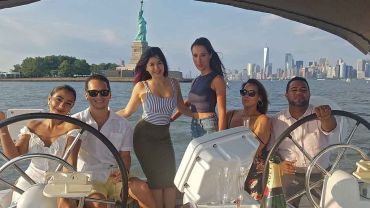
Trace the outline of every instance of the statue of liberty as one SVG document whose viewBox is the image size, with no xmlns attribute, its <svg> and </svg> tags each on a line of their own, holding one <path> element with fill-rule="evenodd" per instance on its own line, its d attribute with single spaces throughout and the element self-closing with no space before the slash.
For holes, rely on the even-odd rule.
<svg viewBox="0 0 370 208">
<path fill-rule="evenodd" d="M 145 42 L 146 42 L 146 22 L 143 16 L 143 0 L 141 2 L 141 7 L 138 18 L 138 32 L 135 38 L 136 41 Z"/>
</svg>

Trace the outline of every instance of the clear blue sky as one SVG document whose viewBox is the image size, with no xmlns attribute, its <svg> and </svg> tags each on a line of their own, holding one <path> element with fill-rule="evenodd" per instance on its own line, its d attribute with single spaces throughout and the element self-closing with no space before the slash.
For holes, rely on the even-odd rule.
<svg viewBox="0 0 370 208">
<path fill-rule="evenodd" d="M 317 60 L 322 57 L 328 57 L 332 66 L 338 58 L 343 58 L 347 64 L 355 66 L 356 59 L 370 57 L 364 55 L 344 40 L 327 32 L 269 14 L 240 9 L 228 6 L 187 0 L 144 0 L 144 16 L 147 22 L 147 38 L 149 45 L 161 47 L 165 54 L 171 69 L 183 71 L 185 76 L 198 74 L 192 63 L 190 51 L 190 45 L 197 37 L 204 36 L 210 39 L 215 49 L 220 53 L 224 65 L 229 69 L 244 69 L 248 63 L 263 64 L 263 47 L 268 46 L 270 50 L 270 60 L 273 64 L 273 68 L 283 67 L 285 53 L 292 53 L 295 60 L 304 60 L 306 66 L 308 61 Z M 41 0 L 40 2 L 18 7 L 0 10 L 0 71 L 7 71 L 27 57 L 54 55 L 67 55 L 87 60 L 89 64 L 106 62 L 119 63 L 121 59 L 128 63 L 131 55 L 131 44 L 137 32 L 137 17 L 140 6 L 140 0 Z"/>
</svg>

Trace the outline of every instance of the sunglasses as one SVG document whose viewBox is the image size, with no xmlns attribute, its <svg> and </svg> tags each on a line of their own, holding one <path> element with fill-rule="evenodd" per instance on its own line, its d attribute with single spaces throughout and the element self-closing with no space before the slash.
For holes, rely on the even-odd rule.
<svg viewBox="0 0 370 208">
<path fill-rule="evenodd" d="M 253 90 L 249 90 L 249 91 L 245 89 L 241 89 L 240 91 L 240 95 L 243 96 L 255 97 L 257 93 L 257 92 Z"/>
<path fill-rule="evenodd" d="M 103 90 L 89 90 L 87 91 L 90 97 L 97 97 L 99 93 L 102 97 L 105 97 L 109 95 L 110 94 L 110 90 L 105 89 Z"/>
</svg>

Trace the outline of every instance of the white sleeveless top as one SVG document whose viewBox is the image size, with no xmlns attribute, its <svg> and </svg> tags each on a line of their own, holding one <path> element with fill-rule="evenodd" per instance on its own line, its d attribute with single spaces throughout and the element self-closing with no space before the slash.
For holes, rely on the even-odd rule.
<svg viewBox="0 0 370 208">
<path fill-rule="evenodd" d="M 19 137 L 20 136 L 26 134 L 30 135 L 28 150 L 28 153 L 43 153 L 53 155 L 62 158 L 67 142 L 67 138 L 70 136 L 76 136 L 80 130 L 79 129 L 75 129 L 70 131 L 66 134 L 60 136 L 52 143 L 51 143 L 50 147 L 46 147 L 44 143 L 39 137 L 39 136 L 31 132 L 28 127 L 24 126 L 20 131 Z M 40 158 L 36 158 L 31 160 L 30 167 L 38 169 L 42 171 L 51 171 L 55 170 L 58 164 L 57 164 L 51 160 L 47 159 Z"/>
<path fill-rule="evenodd" d="M 26 134 L 30 136 L 28 149 L 28 153 L 44 153 L 56 156 L 62 158 L 67 142 L 67 138 L 70 136 L 76 137 L 80 130 L 81 129 L 74 129 L 70 131 L 66 134 L 60 136 L 52 143 L 51 143 L 50 147 L 46 147 L 43 141 L 39 137 L 39 136 L 31 132 L 27 126 L 24 126 L 20 131 L 19 137 Z M 45 183 L 44 178 L 47 171 L 54 171 L 59 163 L 48 159 L 38 158 L 33 158 L 29 166 L 25 172 L 37 183 Z M 30 185 L 22 176 L 17 180 L 16 186 L 22 189 L 27 189 Z M 16 202 L 20 196 L 17 192 L 13 192 L 12 202 Z"/>
</svg>

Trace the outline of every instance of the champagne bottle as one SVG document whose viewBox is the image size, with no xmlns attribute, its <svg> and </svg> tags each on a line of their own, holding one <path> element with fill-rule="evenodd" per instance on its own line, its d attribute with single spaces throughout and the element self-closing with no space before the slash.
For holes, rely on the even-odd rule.
<svg viewBox="0 0 370 208">
<path fill-rule="evenodd" d="M 274 156 L 270 161 L 269 159 L 269 172 L 266 186 L 264 191 L 263 196 L 261 207 L 262 208 L 285 208 L 287 207 L 285 197 L 283 192 L 281 179 L 282 173 L 280 169 L 279 162 L 280 162 L 278 157 Z"/>
</svg>

